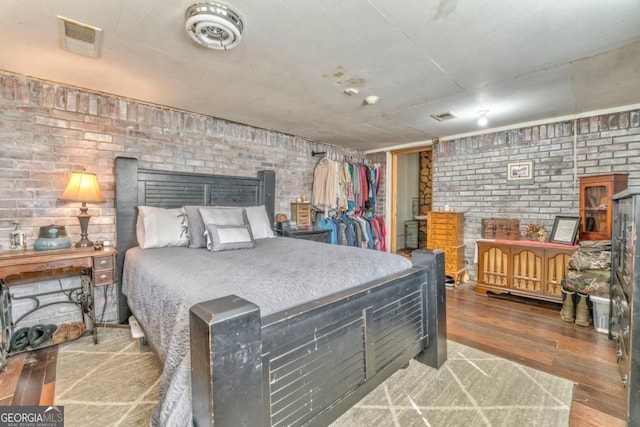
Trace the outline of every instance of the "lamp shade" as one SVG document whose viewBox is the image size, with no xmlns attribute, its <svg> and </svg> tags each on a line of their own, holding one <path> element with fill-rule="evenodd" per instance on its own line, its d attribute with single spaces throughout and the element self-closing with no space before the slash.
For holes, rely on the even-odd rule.
<svg viewBox="0 0 640 427">
<path fill-rule="evenodd" d="M 105 200 L 101 193 L 98 183 L 96 175 L 92 173 L 82 172 L 73 172 L 68 183 L 66 188 L 63 193 L 59 198 L 61 200 L 92 203 L 98 203 L 105 202 Z"/>
</svg>

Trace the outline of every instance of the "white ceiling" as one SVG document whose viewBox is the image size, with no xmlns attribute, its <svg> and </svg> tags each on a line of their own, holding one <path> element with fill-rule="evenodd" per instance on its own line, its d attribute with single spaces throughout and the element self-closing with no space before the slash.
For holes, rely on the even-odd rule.
<svg viewBox="0 0 640 427">
<path fill-rule="evenodd" d="M 333 144 L 366 150 L 478 131 L 477 111 L 489 109 L 490 128 L 617 107 L 640 104 L 640 0 L 548 0 L 526 1 L 500 0 L 233 0 L 223 1 L 240 15 L 245 25 L 240 44 L 227 52 L 197 46 L 184 32 L 185 12 L 194 0 L 30 0 L 2 0 L 0 7 L 0 69 L 98 91 L 174 107 Z M 97 60 L 59 49 L 57 14 L 104 30 L 101 54 Z M 429 116 L 451 110 L 458 118 L 440 123 Z M 366 95 L 379 95 L 379 103 L 365 107 L 363 100 Z M 351 86 L 360 92 L 351 98 L 342 92 Z"/>
</svg>

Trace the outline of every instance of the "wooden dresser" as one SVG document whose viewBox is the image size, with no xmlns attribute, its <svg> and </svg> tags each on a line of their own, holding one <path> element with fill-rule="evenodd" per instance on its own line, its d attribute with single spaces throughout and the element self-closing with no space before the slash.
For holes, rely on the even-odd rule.
<svg viewBox="0 0 640 427">
<path fill-rule="evenodd" d="M 309 227 L 311 224 L 310 202 L 291 202 L 291 219 L 296 222 L 298 227 Z"/>
<path fill-rule="evenodd" d="M 445 275 L 453 278 L 455 285 L 459 284 L 465 272 L 464 255 L 465 250 L 464 241 L 464 212 L 438 212 L 432 211 L 427 213 L 427 249 L 439 249 L 445 251 Z"/>
<path fill-rule="evenodd" d="M 508 293 L 528 297 L 558 302 L 562 302 L 561 281 L 566 275 L 568 260 L 577 247 L 565 245 L 523 240 L 516 241 L 502 240 L 478 240 L 477 244 L 478 264 L 478 279 L 475 292 L 483 294 L 490 292 L 501 294 Z"/>
</svg>

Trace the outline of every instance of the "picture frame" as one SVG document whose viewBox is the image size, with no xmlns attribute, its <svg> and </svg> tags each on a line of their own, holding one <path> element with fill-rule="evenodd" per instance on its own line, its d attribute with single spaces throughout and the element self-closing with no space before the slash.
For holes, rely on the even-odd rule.
<svg viewBox="0 0 640 427">
<path fill-rule="evenodd" d="M 580 217 L 568 216 L 555 216 L 554 224 L 549 237 L 549 243 L 556 243 L 570 245 L 575 245 L 579 229 Z"/>
<path fill-rule="evenodd" d="M 510 185 L 533 184 L 534 182 L 533 174 L 534 170 L 532 161 L 524 161 L 520 162 L 508 163 L 507 167 L 506 184 Z"/>
</svg>

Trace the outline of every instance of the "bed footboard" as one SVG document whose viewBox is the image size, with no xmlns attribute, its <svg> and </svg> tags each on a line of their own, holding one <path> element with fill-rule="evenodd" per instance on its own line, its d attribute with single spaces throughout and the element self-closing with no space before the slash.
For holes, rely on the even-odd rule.
<svg viewBox="0 0 640 427">
<path fill-rule="evenodd" d="M 193 306 L 190 311 L 191 366 L 192 380 L 192 407 L 194 426 L 261 426 L 263 421 L 262 398 L 262 379 L 260 313 L 259 307 L 234 295 L 222 298 L 208 301 Z"/>
<path fill-rule="evenodd" d="M 389 278 L 376 281 L 278 313 L 261 318 L 258 306 L 238 297 L 231 296 L 194 305 L 191 309 L 191 358 L 194 424 L 198 426 L 228 425 L 247 426 L 292 426 L 327 425 L 413 358 L 437 368 L 446 360 L 446 318 L 438 313 L 444 306 L 444 254 L 440 251 L 421 251 L 414 259 L 414 268 Z"/>
</svg>

